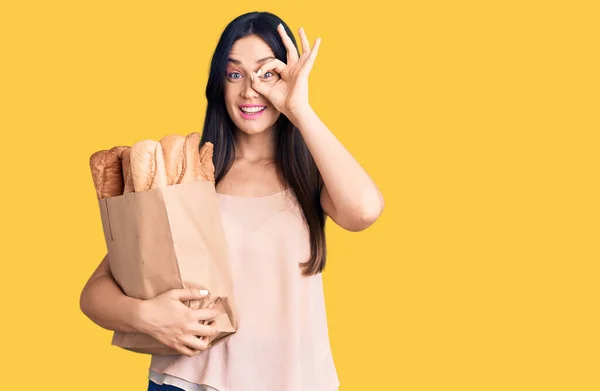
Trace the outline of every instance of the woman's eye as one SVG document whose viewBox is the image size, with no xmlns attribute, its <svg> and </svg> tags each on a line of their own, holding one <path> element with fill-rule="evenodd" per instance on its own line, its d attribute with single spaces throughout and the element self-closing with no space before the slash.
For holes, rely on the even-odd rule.
<svg viewBox="0 0 600 391">
<path fill-rule="evenodd" d="M 266 75 L 271 75 L 272 77 L 273 73 L 269 71 L 267 71 L 266 73 L 265 71 L 264 78 L 270 77 L 268 76 Z"/>
<path fill-rule="evenodd" d="M 241 77 L 241 75 L 237 72 L 231 72 L 233 73 L 229 73 L 228 77 L 229 77 L 233 79 L 239 78 L 237 76 Z"/>
</svg>

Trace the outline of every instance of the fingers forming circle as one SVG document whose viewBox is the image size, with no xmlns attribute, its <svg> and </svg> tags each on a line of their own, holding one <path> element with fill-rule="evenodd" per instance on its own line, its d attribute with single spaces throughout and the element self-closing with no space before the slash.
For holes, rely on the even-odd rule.
<svg viewBox="0 0 600 391">
<path fill-rule="evenodd" d="M 261 95 L 267 96 L 266 95 L 268 94 L 270 87 L 267 83 L 262 81 L 258 75 L 254 72 L 251 72 L 252 82 L 252 89 Z"/>
<path fill-rule="evenodd" d="M 303 65 L 301 70 L 300 73 L 307 75 L 311 70 L 313 66 L 318 53 L 319 48 L 321 40 L 321 38 L 317 38 L 306 60 Z"/>
<path fill-rule="evenodd" d="M 299 35 L 301 40 L 302 48 L 303 54 L 302 52 L 303 57 L 307 57 L 309 54 L 311 50 L 307 36 L 302 26 L 299 30 Z"/>
<path fill-rule="evenodd" d="M 280 34 L 287 51 L 287 64 L 292 65 L 296 63 L 299 59 L 297 51 L 291 39 L 288 35 L 282 23 L 278 26 L 278 30 Z"/>
<path fill-rule="evenodd" d="M 267 72 L 268 71 L 274 71 L 279 74 L 281 74 L 286 67 L 287 66 L 285 63 L 278 59 L 273 59 L 266 62 L 261 66 L 257 72 L 257 75 L 260 76 Z"/>
</svg>

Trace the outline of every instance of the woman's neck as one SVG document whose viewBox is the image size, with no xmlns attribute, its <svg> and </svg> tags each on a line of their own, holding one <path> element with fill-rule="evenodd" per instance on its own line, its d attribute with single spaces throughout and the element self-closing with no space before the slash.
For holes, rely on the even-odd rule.
<svg viewBox="0 0 600 391">
<path fill-rule="evenodd" d="M 276 130 L 272 128 L 257 134 L 247 134 L 237 130 L 236 133 L 236 145 L 235 149 L 236 159 L 241 159 L 253 162 L 260 161 L 271 160 L 275 159 Z"/>
</svg>

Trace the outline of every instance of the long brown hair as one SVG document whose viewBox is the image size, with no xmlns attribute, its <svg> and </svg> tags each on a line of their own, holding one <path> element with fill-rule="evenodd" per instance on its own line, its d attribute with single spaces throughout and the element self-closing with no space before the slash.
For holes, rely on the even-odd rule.
<svg viewBox="0 0 600 391">
<path fill-rule="evenodd" d="M 277 59 L 286 62 L 286 49 L 277 31 L 278 23 L 282 24 L 298 51 L 296 41 L 288 26 L 277 16 L 268 12 L 250 12 L 237 17 L 226 26 L 219 40 L 211 61 L 209 77 L 206 89 L 207 106 L 201 144 L 208 141 L 214 144 L 215 182 L 219 182 L 231 168 L 235 156 L 234 133 L 235 127 L 226 110 L 224 99 L 224 87 L 227 59 L 233 44 L 239 39 L 252 34 L 259 36 L 271 47 Z M 313 275 L 323 271 L 326 264 L 325 215 L 320 202 L 320 196 L 323 185 L 322 177 L 299 130 L 281 113 L 276 125 L 276 166 L 280 180 L 292 189 L 303 212 L 304 219 L 309 231 L 311 251 L 307 262 L 301 263 L 304 275 Z"/>
</svg>

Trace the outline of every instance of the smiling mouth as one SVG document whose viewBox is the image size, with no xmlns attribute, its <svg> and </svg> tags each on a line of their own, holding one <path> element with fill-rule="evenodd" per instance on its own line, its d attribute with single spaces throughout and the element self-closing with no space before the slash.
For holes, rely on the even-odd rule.
<svg viewBox="0 0 600 391">
<path fill-rule="evenodd" d="M 240 107 L 241 112 L 248 115 L 253 115 L 261 112 L 265 110 L 266 108 L 266 106 L 258 106 L 256 107 Z"/>
</svg>

